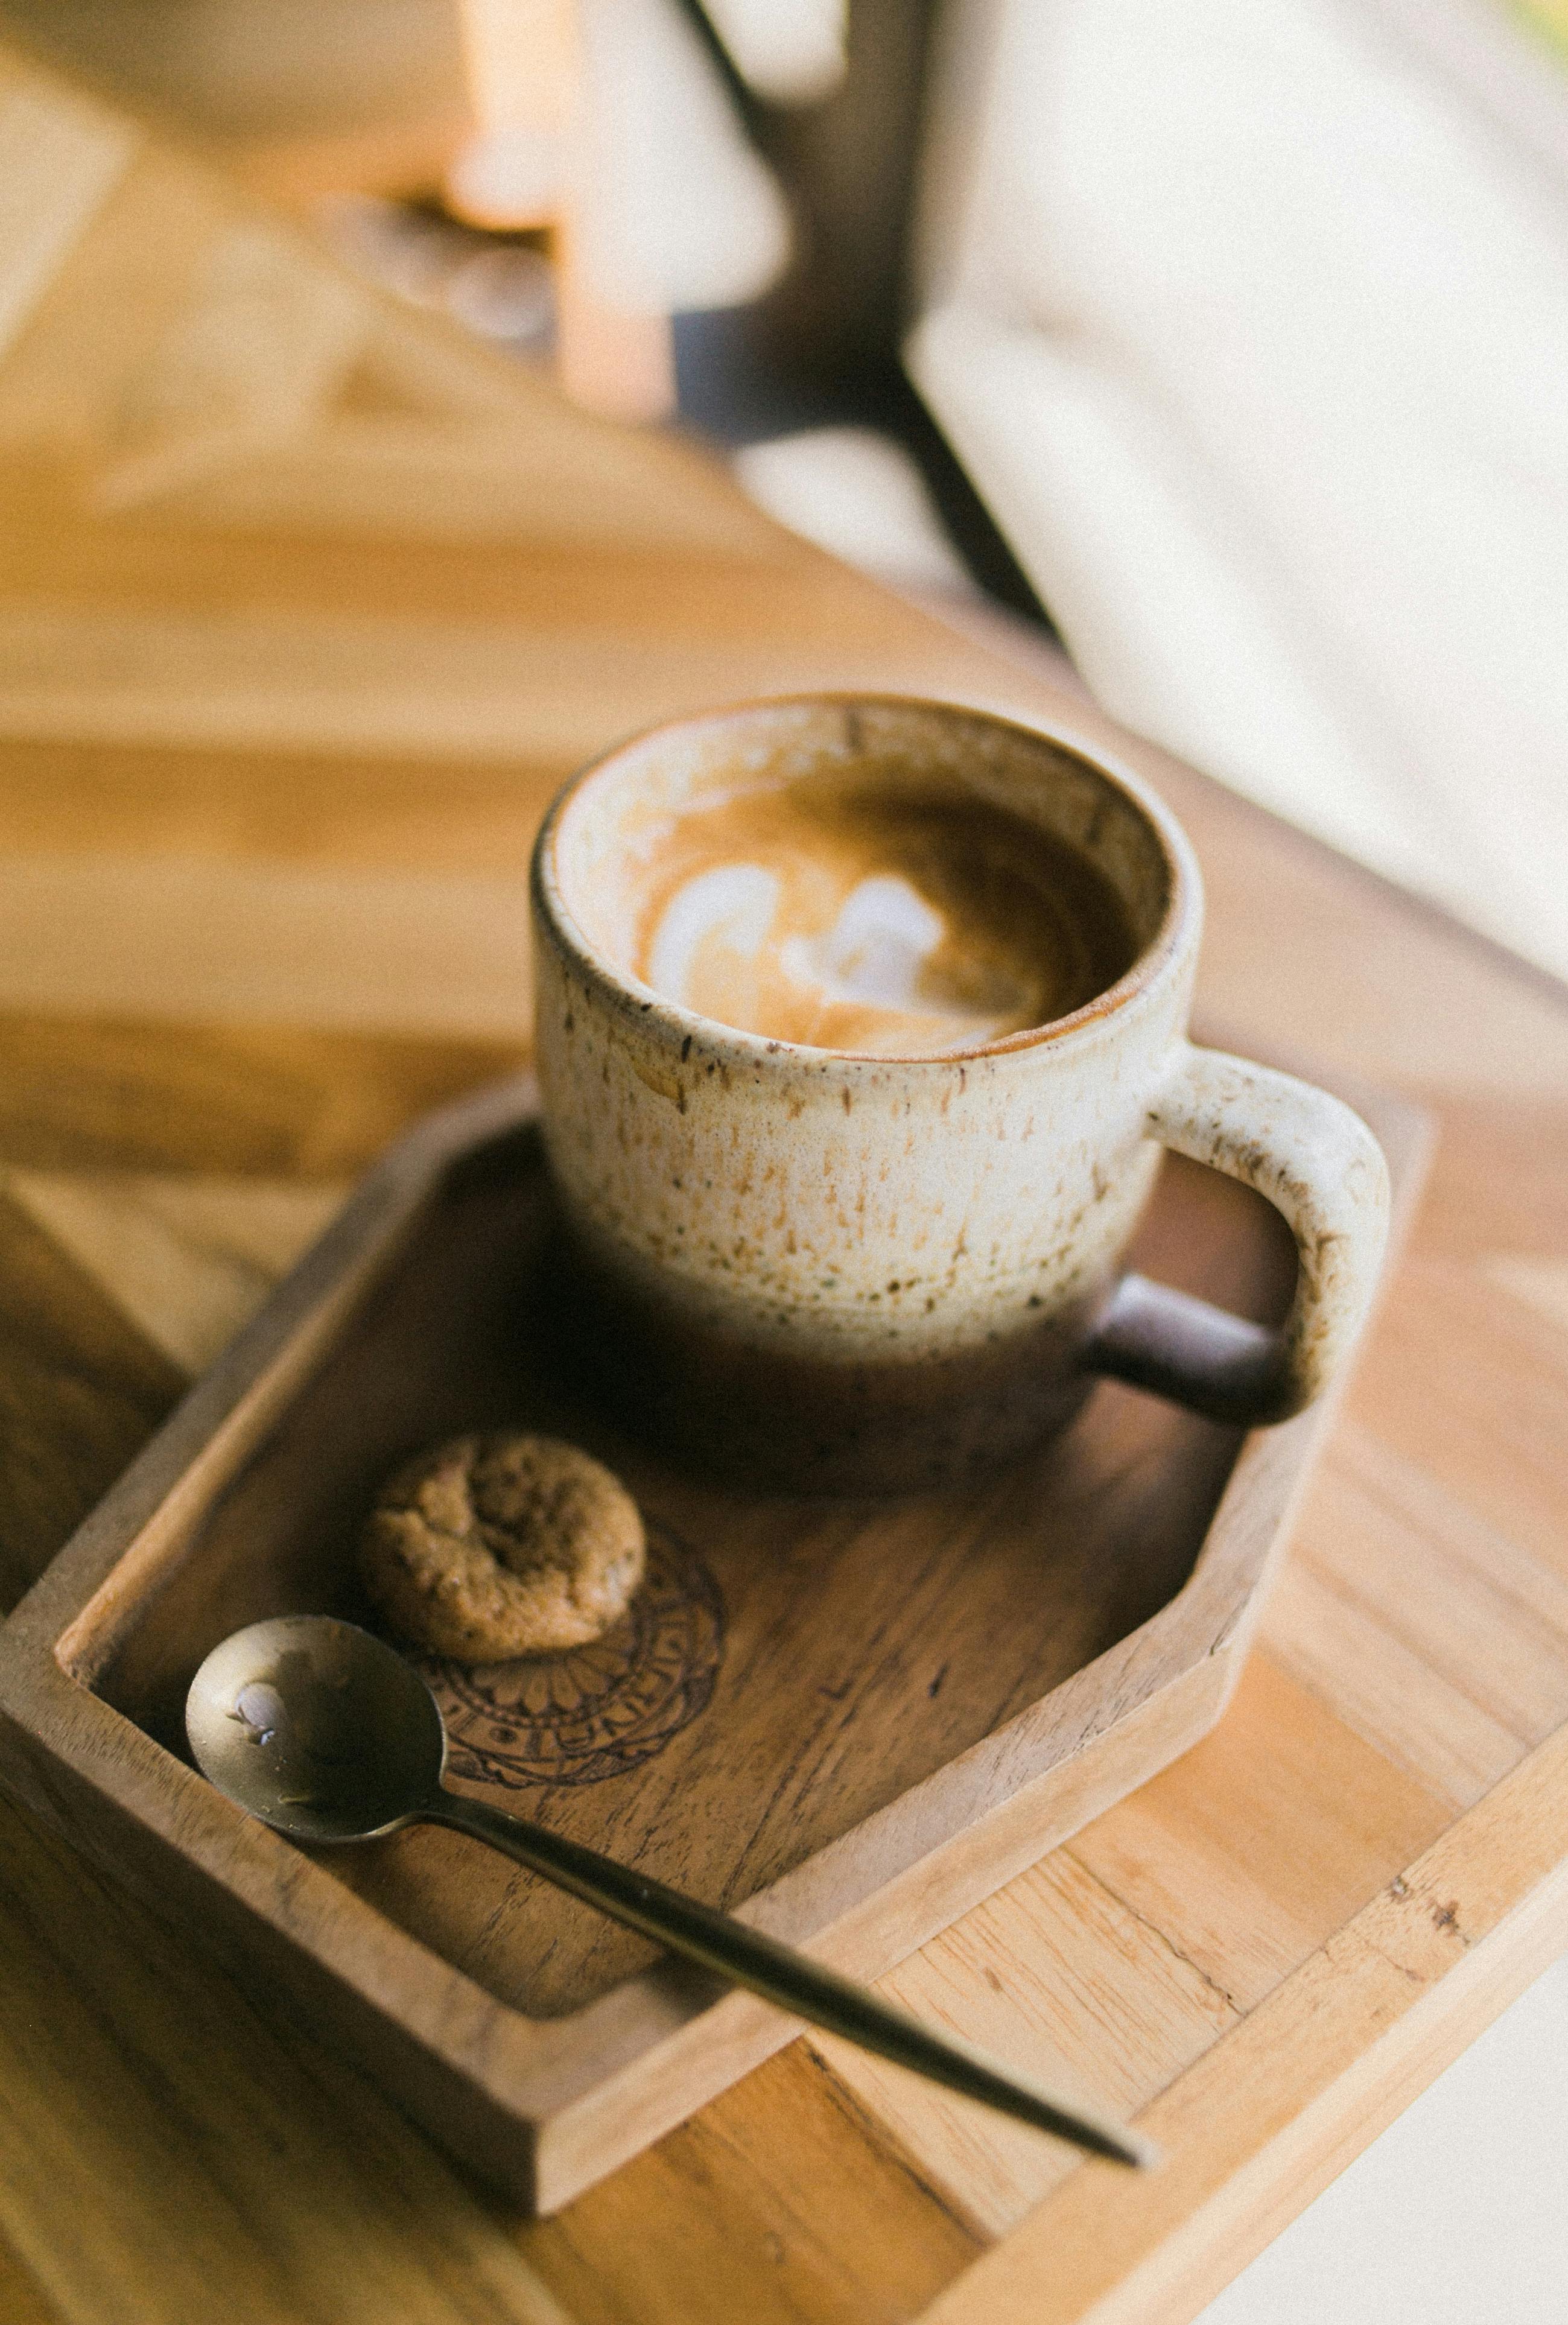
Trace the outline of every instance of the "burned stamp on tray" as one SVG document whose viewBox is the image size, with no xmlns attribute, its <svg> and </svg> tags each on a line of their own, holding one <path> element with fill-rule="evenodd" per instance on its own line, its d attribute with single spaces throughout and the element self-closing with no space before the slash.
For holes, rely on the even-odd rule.
<svg viewBox="0 0 1568 2325">
<path fill-rule="evenodd" d="M 562 1653 L 474 1667 L 435 1657 L 420 1663 L 440 1703 L 449 1736 L 449 1773 L 458 1779 L 521 1789 L 542 1783 L 589 1784 L 626 1773 L 654 1757 L 704 1709 L 711 1696 L 724 1651 L 725 1611 L 718 1583 L 700 1557 L 667 1528 L 648 1524 L 646 1580 L 624 1617 L 600 1639 Z"/>
</svg>

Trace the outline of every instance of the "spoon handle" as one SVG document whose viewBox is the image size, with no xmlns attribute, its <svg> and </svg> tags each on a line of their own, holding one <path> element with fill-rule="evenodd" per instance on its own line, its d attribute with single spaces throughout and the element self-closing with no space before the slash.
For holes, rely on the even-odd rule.
<svg viewBox="0 0 1568 2325">
<path fill-rule="evenodd" d="M 868 1990 L 756 1930 L 543 1827 L 441 1790 L 421 1813 L 494 1846 L 532 1870 L 637 1931 L 774 2003 L 789 2013 L 970 2098 L 1115 2161 L 1146 2167 L 1156 2161 L 1156 2151 L 1139 2135 L 1010 2071 L 961 2039 L 941 2035 Z"/>
</svg>

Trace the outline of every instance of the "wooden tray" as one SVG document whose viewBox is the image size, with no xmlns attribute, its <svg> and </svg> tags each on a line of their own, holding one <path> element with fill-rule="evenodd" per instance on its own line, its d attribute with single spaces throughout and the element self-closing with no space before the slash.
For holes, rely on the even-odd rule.
<svg viewBox="0 0 1568 2325">
<path fill-rule="evenodd" d="M 879 1974 L 1203 1735 L 1229 1696 L 1269 1563 L 1325 1422 L 1322 1409 L 1250 1439 L 1105 1384 L 1066 1438 L 976 1493 L 889 1503 L 801 1503 L 728 1494 L 663 1465 L 581 1399 L 557 1359 L 545 1292 L 552 1224 L 527 1083 L 515 1082 L 429 1120 L 401 1143 L 61 1553 L 0 1634 L 0 1740 L 7 1781 L 76 1843 L 350 2051 L 444 2144 L 541 2212 L 552 2209 L 791 2039 L 793 2021 L 704 1979 L 460 1836 L 423 1828 L 359 1850 L 307 1855 L 233 1810 L 188 1765 L 180 1712 L 196 1663 L 231 1628 L 270 1614 L 322 1608 L 360 1616 L 348 1549 L 375 1483 L 404 1451 L 459 1427 L 521 1420 L 579 1438 L 624 1472 L 650 1519 L 652 1583 L 630 1618 L 595 1649 L 471 1673 L 430 1666 L 448 1715 L 457 1779 L 749 1918 L 860 1978 Z M 1284 1313 L 1295 1263 L 1277 1216 L 1229 1180 L 1169 1157 L 1138 1244 L 1138 1265 L 1266 1321 Z M 1352 1091 L 1408 1186 L 1421 1146 L 1419 1118 L 1392 1098 Z"/>
</svg>

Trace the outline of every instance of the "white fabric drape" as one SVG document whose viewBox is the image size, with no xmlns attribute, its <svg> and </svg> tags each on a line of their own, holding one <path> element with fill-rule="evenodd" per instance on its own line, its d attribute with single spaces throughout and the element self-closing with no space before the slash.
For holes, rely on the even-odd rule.
<svg viewBox="0 0 1568 2325">
<path fill-rule="evenodd" d="M 825 97 L 842 79 L 846 68 L 848 0 L 703 0 L 704 10 L 739 73 L 760 96 L 784 104 L 811 102 Z"/>
<path fill-rule="evenodd" d="M 948 14 L 945 102 L 933 141 L 923 317 L 909 345 L 912 368 L 1102 700 L 1130 723 L 1545 964 L 1568 974 L 1568 181 L 1387 10 L 1362 0 L 958 0 Z M 1510 76 L 1536 68 L 1505 19 L 1466 21 L 1471 59 L 1495 42 Z M 1568 88 L 1543 56 L 1532 86 L 1535 125 L 1555 110 L 1568 153 Z"/>
<path fill-rule="evenodd" d="M 451 169 L 449 191 L 467 217 L 495 227 L 562 222 L 586 288 L 602 308 L 631 316 L 738 304 L 761 293 L 788 258 L 791 227 L 778 183 L 747 140 L 719 73 L 675 0 L 463 0 L 470 81 L 481 129 Z"/>
<path fill-rule="evenodd" d="M 788 254 L 790 225 L 777 182 L 750 144 L 699 36 L 671 0 L 578 0 L 583 66 L 568 171 L 566 205 L 583 271 L 605 305 L 628 311 L 666 312 L 731 305 L 755 297 L 775 277 Z"/>
</svg>

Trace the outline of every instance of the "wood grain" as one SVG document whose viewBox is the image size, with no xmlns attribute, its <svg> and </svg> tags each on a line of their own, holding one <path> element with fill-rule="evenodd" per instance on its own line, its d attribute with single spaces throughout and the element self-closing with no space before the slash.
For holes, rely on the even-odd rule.
<svg viewBox="0 0 1568 2325">
<path fill-rule="evenodd" d="M 882 1990 L 918 2015 L 985 2046 L 1058 2088 L 1095 2093 L 1124 2120 L 1138 2117 L 1175 2070 L 1199 2056 L 1241 2015 L 1237 2005 L 1152 1922 L 1108 1887 L 1070 1848 L 1061 1848 L 973 1912 L 939 1949 L 924 1949 L 882 1980 Z M 946 2200 L 992 2239 L 1007 2232 L 1076 2168 L 1072 2155 L 963 2100 L 927 2090 L 906 2075 L 828 2037 L 807 2038 L 878 2120 L 899 2131 Z"/>
<path fill-rule="evenodd" d="M 0 2313 L 4 2313 L 12 2325 L 61 2325 L 60 2312 L 47 2303 L 33 2276 L 24 2270 L 19 2259 L 10 2250 L 0 2250 Z"/>
<path fill-rule="evenodd" d="M 1444 1805 L 1294 1685 L 1262 1653 L 1254 1655 L 1229 1718 L 1198 1748 L 1199 1766 L 1155 1780 L 1080 1836 L 1073 1851 L 1115 1894 L 1145 1915 L 1245 2014 L 1311 1954 L 1363 1901 L 1444 1829 Z"/>
<path fill-rule="evenodd" d="M 917 2315 L 982 2249 L 981 2240 L 843 2087 L 820 2072 L 802 2045 L 762 2065 L 740 2092 L 722 2096 L 688 2125 L 551 2219 L 524 2229 L 521 2248 L 582 2325 L 728 2325 L 739 2312 L 774 2325 L 819 2319 L 886 2325 Z"/>
<path fill-rule="evenodd" d="M 205 1023 L 169 1026 L 122 1015 L 86 1018 L 0 1010 L 0 1161 L 40 1171 L 104 1170 L 335 1181 L 363 1170 L 416 1117 L 515 1069 L 525 1055 L 519 1044 Z"/>
<path fill-rule="evenodd" d="M 183 1015 L 264 1024 L 299 1021 L 313 1009 L 320 1024 L 350 1030 L 524 1041 L 532 1011 L 524 866 L 490 879 L 316 871 L 142 858 L 17 857 L 0 866 L 0 979 L 22 1008 L 58 1007 L 83 1015 L 117 1011 L 177 1023 Z M 84 924 L 96 931 L 90 954 L 79 941 Z"/>
<path fill-rule="evenodd" d="M 340 1185 L 299 1186 L 292 1182 L 138 1174 L 43 1172 L 0 1166 L 0 1181 L 16 1203 L 113 1297 L 116 1304 L 172 1362 L 192 1376 L 206 1367 L 251 1318 L 274 1283 L 324 1229 L 348 1191 Z"/>
<path fill-rule="evenodd" d="M 1359 1378 L 1350 1403 L 1352 1415 L 1396 1454 L 1423 1467 L 1463 1509 L 1493 1526 L 1536 1559 L 1568 1576 L 1568 1538 L 1562 1524 L 1563 1450 L 1568 1440 L 1568 1380 L 1562 1368 L 1562 1328 L 1495 1283 L 1484 1271 L 1437 1260 L 1412 1263 L 1382 1329 L 1387 1360 Z M 1499 1410 L 1494 1385 L 1499 1377 L 1513 1383 L 1513 1394 Z"/>
<path fill-rule="evenodd" d="M 1426 1474 L 1352 1422 L 1342 1427 L 1301 1522 L 1294 1559 L 1265 1620 L 1263 1639 L 1281 1663 L 1388 1755 L 1458 1806 L 1469 1806 L 1568 1718 L 1568 1580 L 1436 1488 Z"/>
<path fill-rule="evenodd" d="M 184 1376 L 127 1320 L 106 1292 L 14 1203 L 0 1196 L 0 1411 L 6 1450 L 5 1522 L 0 1542 L 0 1609 L 12 1607 L 168 1412 L 184 1385 Z"/>
<path fill-rule="evenodd" d="M 424 2144 L 369 2088 L 257 2014 L 254 2000 L 204 1963 L 169 1955 L 165 1938 L 144 1911 L 89 1878 L 77 1858 L 6 1807 L 0 1811 L 7 1882 L 0 1919 L 0 2062 L 8 2104 L 0 2113 L 0 2233 L 64 2318 L 210 2316 L 213 2301 L 267 2325 L 406 2316 L 557 2325 L 562 2314 L 495 2218 L 436 2167 Z M 88 2230 L 56 2210 L 59 2190 L 87 2185 L 95 2191 Z"/>
<path fill-rule="evenodd" d="M 932 2322 L 1025 2312 L 1046 2325 L 1092 2315 L 1118 2325 L 1163 2314 L 1190 2316 L 1259 2241 L 1254 2223 L 1321 2187 L 1476 2030 L 1560 1950 L 1568 1913 L 1568 1737 L 1559 1733 L 1388 1883 L 1145 2112 L 1141 2126 L 1169 2146 L 1164 2172 L 1136 2181 L 1096 2163 L 1079 2167 L 1059 2193 L 930 2308 Z"/>
<path fill-rule="evenodd" d="M 1140 743 L 1087 704 L 1058 658 L 1006 620 L 968 613 L 962 635 L 770 527 L 691 448 L 585 421 L 489 355 L 354 286 L 342 359 L 290 406 L 264 332 L 213 388 L 246 425 L 203 427 L 191 327 L 209 324 L 238 234 L 265 215 L 56 82 L 0 65 L 9 207 L 0 229 L 0 857 L 181 893 L 192 873 L 246 912 L 252 970 L 278 976 L 300 876 L 393 877 L 427 929 L 441 923 L 442 884 L 517 864 L 544 792 L 580 756 L 666 709 L 775 684 L 907 685 L 1055 719 L 1150 775 L 1193 837 L 1211 909 L 1201 981 L 1216 1038 L 1294 1044 L 1416 1093 L 1442 1117 L 1431 1193 L 1269 1615 L 1261 1662 L 1202 1750 L 932 1941 L 895 1973 L 901 1989 L 998 2044 L 1089 2065 L 1132 2093 L 1174 2152 L 1161 2180 L 1044 2171 L 936 2095 L 858 2081 L 797 2044 L 554 2221 L 524 2232 L 463 2187 L 422 2136 L 246 1992 L 7 1810 L 0 1850 L 1 2302 L 30 2325 L 208 2325 L 214 2284 L 265 2325 L 368 2312 L 431 2324 L 547 2314 L 807 2320 L 940 2313 L 984 2325 L 1053 2315 L 1178 2325 L 1443 2063 L 1568 1934 L 1558 1627 L 1568 1534 L 1568 1008 L 1559 989 Z M 414 1116 L 510 1069 L 506 1033 L 410 1033 L 391 1007 L 345 1025 L 344 993 L 365 995 L 350 922 L 315 922 L 311 974 L 238 1024 L 221 950 L 173 962 L 141 1015 L 79 925 L 24 1005 L 0 980 L 0 1159 L 27 1171 L 327 1183 L 361 1170 Z M 0 1518 L 7 1589 L 18 1589 L 162 1412 L 182 1376 L 123 1316 L 107 1285 L 14 1207 L 0 1215 L 8 1463 Z M 338 272 L 301 240 L 237 254 L 264 312 L 307 312 L 290 272 Z"/>
</svg>

